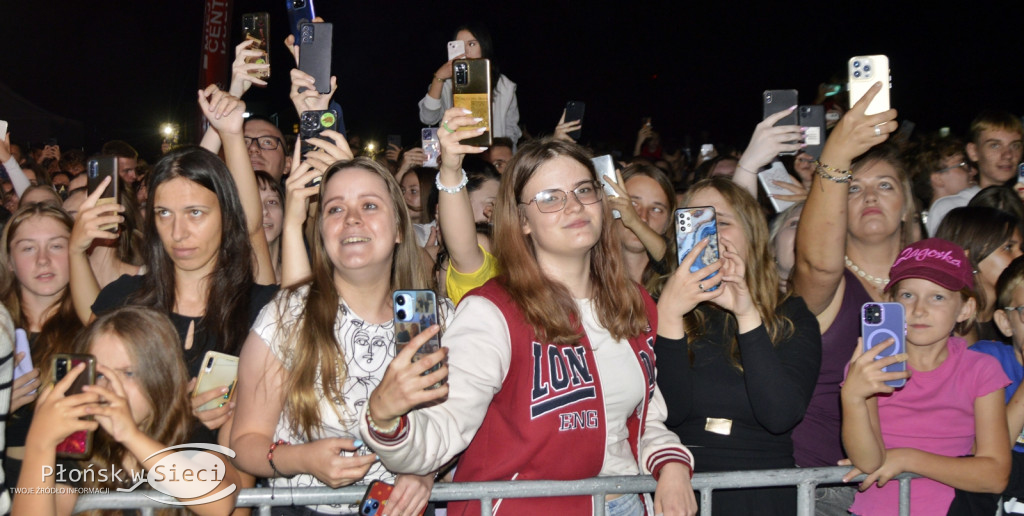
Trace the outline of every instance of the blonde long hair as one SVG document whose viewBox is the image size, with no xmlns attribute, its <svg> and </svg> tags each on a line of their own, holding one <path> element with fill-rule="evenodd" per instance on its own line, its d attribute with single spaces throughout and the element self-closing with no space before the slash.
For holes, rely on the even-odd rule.
<svg viewBox="0 0 1024 516">
<path fill-rule="evenodd" d="M 286 349 L 290 350 L 289 375 L 284 383 L 285 397 L 285 412 L 289 414 L 293 433 L 304 436 L 308 440 L 314 440 L 325 416 L 320 413 L 318 388 L 327 399 L 344 399 L 343 386 L 348 373 L 343 350 L 335 335 L 335 325 L 342 300 L 336 289 L 333 277 L 335 268 L 325 249 L 322 232 L 323 206 L 315 215 L 313 238 L 311 245 L 312 263 L 312 278 L 304 284 L 292 287 L 282 293 L 283 299 L 297 294 L 298 289 L 307 285 L 309 289 L 302 313 L 292 333 L 287 336 Z M 410 217 L 404 202 L 400 185 L 389 171 L 374 161 L 364 157 L 340 161 L 331 166 L 323 176 L 320 193 L 322 197 L 330 181 L 347 170 L 355 169 L 367 171 L 380 176 L 387 186 L 401 239 L 395 246 L 392 256 L 390 282 L 391 290 L 431 288 L 430 273 L 422 260 Z M 281 302 L 280 321 L 291 317 L 287 314 L 288 302 Z M 339 419 L 342 415 L 334 408 Z"/>
</svg>

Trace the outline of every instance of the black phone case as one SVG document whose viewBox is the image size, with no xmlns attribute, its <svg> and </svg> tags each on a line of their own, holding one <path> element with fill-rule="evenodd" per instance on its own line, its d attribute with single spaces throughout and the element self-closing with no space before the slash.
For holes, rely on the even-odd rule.
<svg viewBox="0 0 1024 516">
<path fill-rule="evenodd" d="M 766 90 L 763 94 L 763 119 L 798 104 L 798 92 L 794 89 L 787 90 Z M 798 121 L 798 109 L 795 109 L 786 116 L 776 122 L 773 126 L 797 125 Z M 780 153 L 782 155 L 795 155 L 797 151 L 789 151 Z"/>
<path fill-rule="evenodd" d="M 319 138 L 326 139 L 333 142 L 331 139 L 320 134 L 325 130 L 337 131 L 338 113 L 333 110 L 310 110 L 302 113 L 300 117 L 300 122 L 299 129 L 302 142 L 302 153 L 304 154 L 315 147 L 307 142 L 309 138 Z"/>
<path fill-rule="evenodd" d="M 113 156 L 101 156 L 88 161 L 86 170 L 87 178 L 87 192 L 90 196 L 98 189 L 101 182 L 108 176 L 112 178 L 110 182 L 106 187 L 103 194 L 97 201 L 97 205 L 117 203 L 120 179 L 118 171 L 118 164 L 117 157 Z M 105 224 L 97 228 L 103 230 L 110 230 L 116 228 L 118 224 Z"/>
<path fill-rule="evenodd" d="M 453 106 L 468 109 L 473 112 L 471 116 L 482 119 L 480 123 L 470 126 L 459 127 L 460 131 L 474 129 L 480 127 L 485 127 L 489 129 L 479 136 L 462 140 L 461 144 L 484 147 L 488 147 L 492 144 L 491 115 L 491 81 L 490 62 L 486 59 L 458 59 L 453 62 Z"/>
<path fill-rule="evenodd" d="M 585 102 L 579 101 L 569 101 L 566 105 L 564 122 L 568 123 L 569 122 L 583 119 L 585 108 Z M 566 133 L 572 138 L 578 141 L 581 135 L 582 128 Z"/>
<path fill-rule="evenodd" d="M 64 374 L 59 373 L 57 365 L 60 360 L 66 361 L 67 372 L 81 363 L 86 363 L 86 370 L 79 375 L 65 393 L 66 397 L 83 392 L 83 386 L 95 384 L 96 376 L 96 362 L 94 356 L 87 354 L 55 354 L 51 360 L 51 373 L 53 383 L 57 383 L 64 378 Z M 59 458 L 86 459 L 92 456 L 93 440 L 94 431 L 79 431 L 71 434 L 58 444 L 55 455 Z M 88 416 L 83 419 L 92 419 L 92 416 Z"/>
<path fill-rule="evenodd" d="M 825 110 L 823 105 L 811 105 L 809 106 L 799 106 L 797 110 L 798 114 L 798 125 L 808 128 L 805 134 L 805 142 L 807 145 L 803 150 L 816 159 L 820 158 L 826 138 L 826 133 Z"/>
<path fill-rule="evenodd" d="M 333 31 L 333 24 L 316 22 L 317 23 L 304 23 L 300 25 L 300 56 L 299 69 L 312 76 L 315 80 L 316 88 L 319 93 L 330 93 L 331 62 Z"/>
</svg>

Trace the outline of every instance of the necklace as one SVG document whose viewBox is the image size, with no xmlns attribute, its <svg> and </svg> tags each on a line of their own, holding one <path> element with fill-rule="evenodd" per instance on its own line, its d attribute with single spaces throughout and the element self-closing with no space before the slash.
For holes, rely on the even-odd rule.
<svg viewBox="0 0 1024 516">
<path fill-rule="evenodd" d="M 887 286 L 890 280 L 887 278 L 876 277 L 869 274 L 860 268 L 849 259 L 849 257 L 844 255 L 845 264 L 848 268 L 859 276 L 876 285 L 876 288 L 883 289 Z"/>
</svg>

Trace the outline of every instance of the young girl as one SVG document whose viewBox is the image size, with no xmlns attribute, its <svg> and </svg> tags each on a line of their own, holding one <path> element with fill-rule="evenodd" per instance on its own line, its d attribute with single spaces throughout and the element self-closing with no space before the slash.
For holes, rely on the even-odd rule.
<svg viewBox="0 0 1024 516">
<path fill-rule="evenodd" d="M 1010 469 L 1010 456 L 1003 388 L 1010 383 L 995 359 L 967 348 L 963 339 L 950 335 L 956 327 L 972 324 L 976 309 L 973 274 L 964 250 L 947 241 L 934 238 L 914 243 L 901 251 L 890 271 L 890 282 L 886 290 L 892 300 L 904 305 L 906 317 L 906 352 L 874 360 L 892 346 L 884 343 L 865 352 L 859 344 L 849 365 L 847 377 L 841 390 L 843 443 L 855 468 L 844 477 L 847 481 L 861 472 L 869 474 L 849 511 L 861 515 L 896 514 L 898 509 L 898 483 L 888 481 L 902 472 L 912 472 L 927 478 L 912 480 L 911 501 L 912 514 L 946 514 L 956 488 L 972 492 L 1000 493 L 1005 487 Z M 906 360 L 907 372 L 883 372 L 882 367 Z M 883 382 L 907 378 L 904 386 L 895 390 Z"/>
<path fill-rule="evenodd" d="M 93 456 L 72 466 L 82 470 L 93 469 L 95 475 L 81 475 L 85 480 L 80 487 L 116 489 L 129 487 L 134 474 L 157 465 L 169 453 L 157 453 L 169 446 L 187 443 L 191 422 L 187 372 L 179 351 L 177 334 L 168 317 L 150 308 L 124 307 L 102 316 L 78 336 L 72 346 L 74 352 L 92 354 L 96 360 L 97 384 L 84 387 L 84 393 L 67 395 L 66 391 L 85 368 L 81 364 L 69 371 L 65 378 L 41 392 L 26 444 L 26 455 L 17 486 L 36 489 L 34 494 L 20 494 L 15 499 L 12 513 L 18 516 L 65 516 L 71 514 L 77 497 L 73 489 L 55 495 L 56 476 L 40 476 L 44 468 L 56 469 L 56 446 L 75 431 L 94 430 Z M 202 515 L 228 514 L 237 500 L 237 488 L 232 494 L 210 503 L 190 506 L 190 510 Z M 222 482 L 204 497 L 214 495 L 239 483 L 237 472 L 230 461 L 220 455 L 223 471 Z M 124 485 L 105 479 L 99 470 L 123 470 Z M 82 420 L 81 416 L 92 416 L 94 421 Z"/>
</svg>

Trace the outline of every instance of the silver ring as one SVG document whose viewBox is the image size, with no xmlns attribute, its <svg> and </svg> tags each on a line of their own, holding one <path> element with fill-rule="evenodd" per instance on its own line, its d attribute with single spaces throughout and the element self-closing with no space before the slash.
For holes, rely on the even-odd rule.
<svg viewBox="0 0 1024 516">
<path fill-rule="evenodd" d="M 702 283 L 699 283 L 698 286 L 699 290 L 702 292 L 706 291 L 705 290 Z"/>
<path fill-rule="evenodd" d="M 880 125 L 876 125 L 875 127 L 874 125 L 874 132 L 875 136 L 881 136 L 882 132 Z"/>
</svg>

